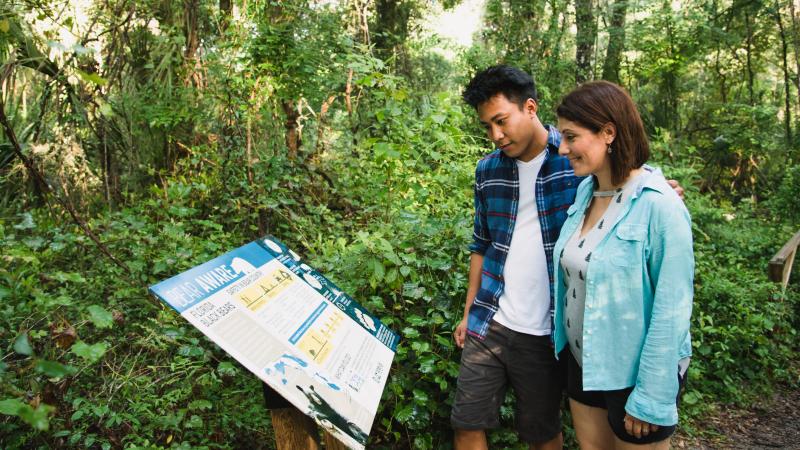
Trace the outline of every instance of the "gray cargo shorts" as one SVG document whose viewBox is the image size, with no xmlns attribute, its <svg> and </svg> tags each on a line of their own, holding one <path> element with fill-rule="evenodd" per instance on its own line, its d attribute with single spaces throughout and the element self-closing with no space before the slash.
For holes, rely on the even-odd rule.
<svg viewBox="0 0 800 450">
<path fill-rule="evenodd" d="M 515 412 L 515 425 L 521 440 L 528 443 L 544 443 L 556 437 L 561 430 L 560 409 L 565 379 L 562 362 L 555 359 L 549 336 L 537 336 L 513 331 L 492 320 L 484 341 L 468 334 L 462 353 L 455 398 L 451 415 L 451 423 L 454 428 L 468 430 L 483 430 L 500 427 L 499 412 L 509 384 L 514 391 L 516 399 Z"/>
</svg>

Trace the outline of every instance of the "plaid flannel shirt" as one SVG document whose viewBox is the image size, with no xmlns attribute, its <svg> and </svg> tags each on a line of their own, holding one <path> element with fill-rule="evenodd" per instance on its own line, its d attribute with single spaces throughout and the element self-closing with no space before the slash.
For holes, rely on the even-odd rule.
<svg viewBox="0 0 800 450">
<path fill-rule="evenodd" d="M 499 299 L 504 289 L 503 269 L 511 241 L 518 209 L 519 193 L 519 177 L 515 159 L 507 157 L 501 150 L 497 149 L 479 161 L 476 169 L 474 193 L 475 214 L 473 240 L 469 247 L 470 251 L 484 256 L 481 275 L 481 284 L 468 315 L 468 333 L 481 339 L 485 337 L 492 319 L 498 308 Z M 548 143 L 545 149 L 545 160 L 535 181 L 535 196 L 548 270 L 550 289 L 549 299 L 551 322 L 553 313 L 553 249 L 567 215 L 567 209 L 573 204 L 577 188 L 582 178 L 574 175 L 567 159 L 558 155 L 561 136 L 555 127 L 545 126 L 548 130 Z"/>
</svg>

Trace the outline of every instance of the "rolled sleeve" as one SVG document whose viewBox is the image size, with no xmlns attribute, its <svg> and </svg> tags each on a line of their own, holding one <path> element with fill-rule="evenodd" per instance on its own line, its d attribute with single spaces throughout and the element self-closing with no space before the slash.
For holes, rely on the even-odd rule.
<svg viewBox="0 0 800 450">
<path fill-rule="evenodd" d="M 626 404 L 626 411 L 634 417 L 656 425 L 670 426 L 678 423 L 676 400 L 679 388 L 678 371 L 679 352 L 688 335 L 692 308 L 694 264 L 690 217 L 681 201 L 671 192 L 666 201 L 654 203 L 651 226 L 650 253 L 648 259 L 648 271 L 655 289 L 648 328 L 641 354 L 635 386 Z"/>
</svg>

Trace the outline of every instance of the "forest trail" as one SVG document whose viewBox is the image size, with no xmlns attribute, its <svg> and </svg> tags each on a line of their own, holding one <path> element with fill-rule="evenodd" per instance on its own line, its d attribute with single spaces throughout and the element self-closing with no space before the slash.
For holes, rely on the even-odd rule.
<svg viewBox="0 0 800 450">
<path fill-rule="evenodd" d="M 707 420 L 707 429 L 720 437 L 700 438 L 689 438 L 680 435 L 673 440 L 673 449 L 695 449 L 700 450 L 715 449 L 757 450 L 774 449 L 800 449 L 800 392 L 800 386 L 778 388 L 772 396 L 754 404 L 748 409 L 723 409 Z"/>
</svg>

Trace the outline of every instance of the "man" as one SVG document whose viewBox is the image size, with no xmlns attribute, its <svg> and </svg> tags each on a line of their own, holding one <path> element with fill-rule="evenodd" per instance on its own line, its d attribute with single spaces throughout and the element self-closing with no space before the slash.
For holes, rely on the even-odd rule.
<svg viewBox="0 0 800 450">
<path fill-rule="evenodd" d="M 543 125 L 537 117 L 538 106 L 535 84 L 528 74 L 509 66 L 494 66 L 479 73 L 470 81 L 463 94 L 464 100 L 476 109 L 480 120 L 497 149 L 479 162 L 476 170 L 474 238 L 471 247 L 469 280 L 464 317 L 454 333 L 456 342 L 463 350 L 456 395 L 451 416 L 457 449 L 487 449 L 485 429 L 499 427 L 499 411 L 509 383 L 516 394 L 516 426 L 521 440 L 529 443 L 531 449 L 560 449 L 562 445 L 560 406 L 563 376 L 553 355 L 550 337 L 552 326 L 552 250 L 580 180 L 574 176 L 567 159 L 557 155 L 561 136 L 555 128 Z"/>
<path fill-rule="evenodd" d="M 487 449 L 485 430 L 499 426 L 499 412 L 508 384 L 514 389 L 516 426 L 521 440 L 528 443 L 531 449 L 561 449 L 563 442 L 560 419 L 560 406 L 563 378 L 561 366 L 554 357 L 551 342 L 553 302 L 553 248 L 582 178 L 575 176 L 567 159 L 558 155 L 561 136 L 555 127 L 543 125 L 537 117 L 538 105 L 535 83 L 529 75 L 518 69 L 502 65 L 489 68 L 475 75 L 463 93 L 464 100 L 476 109 L 480 120 L 497 149 L 479 162 L 476 169 L 474 233 L 470 259 L 469 280 L 464 316 L 453 334 L 457 345 L 463 349 L 456 395 L 451 416 L 456 449 Z M 671 184 L 682 197 L 683 189 L 670 179 Z"/>
</svg>

